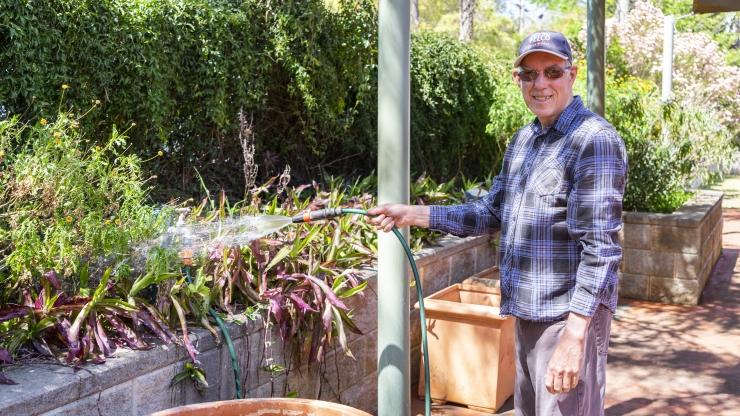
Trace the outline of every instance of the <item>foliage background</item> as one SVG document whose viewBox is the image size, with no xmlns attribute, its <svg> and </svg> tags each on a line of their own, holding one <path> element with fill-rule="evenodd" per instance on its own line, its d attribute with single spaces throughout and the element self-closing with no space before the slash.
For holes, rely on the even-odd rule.
<svg viewBox="0 0 740 416">
<path fill-rule="evenodd" d="M 243 196 L 242 153 L 237 136 L 237 114 L 241 108 L 253 125 L 261 168 L 260 180 L 279 173 L 289 163 L 296 180 L 325 179 L 331 174 L 362 175 L 374 170 L 377 136 L 376 11 L 370 0 L 346 0 L 329 9 L 320 0 L 269 2 L 254 0 L 166 0 L 162 1 L 84 0 L 21 1 L 0 2 L 0 103 L 10 115 L 17 114 L 29 121 L 55 113 L 62 83 L 70 86 L 65 102 L 66 109 L 76 113 L 98 99 L 102 103 L 85 127 L 92 140 L 105 141 L 99 132 L 135 123 L 128 133 L 132 150 L 145 156 L 164 151 L 164 156 L 147 167 L 158 176 L 155 196 L 162 198 L 199 193 L 198 174 L 210 189 L 224 189 L 234 196 Z M 497 160 L 497 146 L 486 133 L 487 111 L 491 104 L 492 82 L 485 65 L 468 47 L 432 34 L 415 36 L 412 61 L 413 92 L 412 135 L 414 142 L 432 146 L 428 153 L 413 156 L 412 170 L 440 177 L 462 173 L 472 176 Z M 465 146 L 450 146 L 447 153 L 442 147 L 461 139 Z M 443 60 L 432 54 L 443 53 Z"/>
</svg>

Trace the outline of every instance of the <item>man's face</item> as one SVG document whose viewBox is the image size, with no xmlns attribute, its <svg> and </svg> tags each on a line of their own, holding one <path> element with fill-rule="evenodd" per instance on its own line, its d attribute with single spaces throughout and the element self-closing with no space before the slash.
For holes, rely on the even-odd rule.
<svg viewBox="0 0 740 416">
<path fill-rule="evenodd" d="M 573 96 L 573 85 L 576 78 L 577 68 L 571 67 L 567 60 L 562 59 L 548 53 L 536 52 L 525 57 L 522 61 L 519 69 L 515 70 L 514 79 L 519 85 L 525 102 L 528 107 L 536 116 L 543 126 L 551 126 L 572 100 Z M 520 76 L 516 76 L 519 70 L 526 72 Z M 558 75 L 563 75 L 558 78 L 552 78 Z"/>
</svg>

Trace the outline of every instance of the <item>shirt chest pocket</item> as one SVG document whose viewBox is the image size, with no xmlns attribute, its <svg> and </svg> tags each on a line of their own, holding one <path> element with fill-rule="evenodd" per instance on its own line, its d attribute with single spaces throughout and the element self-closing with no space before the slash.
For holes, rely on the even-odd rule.
<svg viewBox="0 0 740 416">
<path fill-rule="evenodd" d="M 565 167 L 556 160 L 552 160 L 539 165 L 534 169 L 533 174 L 530 178 L 530 188 L 532 192 L 541 197 L 550 197 L 558 195 L 567 194 L 569 190 L 569 186 L 570 182 L 567 180 Z"/>
</svg>

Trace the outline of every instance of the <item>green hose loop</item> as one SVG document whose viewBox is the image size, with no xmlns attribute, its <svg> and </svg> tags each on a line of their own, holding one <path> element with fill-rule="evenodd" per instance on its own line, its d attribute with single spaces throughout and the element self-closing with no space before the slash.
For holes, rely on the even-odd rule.
<svg viewBox="0 0 740 416">
<path fill-rule="evenodd" d="M 241 382 L 240 370 L 236 353 L 229 333 L 223 321 L 212 307 L 210 307 L 209 311 L 219 327 L 225 339 L 230 355 L 234 376 L 236 391 L 236 398 L 241 399 L 243 398 Z M 183 266 L 183 272 L 188 283 L 192 283 L 191 275 L 189 266 Z"/>
<path fill-rule="evenodd" d="M 419 305 L 421 330 L 422 346 L 424 369 L 425 391 L 425 416 L 431 416 L 431 411 L 430 374 L 428 349 L 427 344 L 426 325 L 424 300 L 421 282 L 416 263 L 414 259 L 413 254 L 408 244 L 398 228 L 394 226 L 392 230 L 401 244 L 410 263 L 414 277 Z M 368 216 L 367 210 L 347 208 L 342 208 L 342 214 L 358 214 Z"/>
</svg>

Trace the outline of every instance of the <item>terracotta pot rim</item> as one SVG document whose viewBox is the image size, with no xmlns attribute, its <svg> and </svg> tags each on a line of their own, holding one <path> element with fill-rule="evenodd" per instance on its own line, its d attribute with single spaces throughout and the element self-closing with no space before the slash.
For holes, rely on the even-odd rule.
<svg viewBox="0 0 740 416">
<path fill-rule="evenodd" d="M 247 406 L 251 404 L 255 404 L 283 403 L 289 406 L 294 405 L 302 405 L 313 408 L 316 410 L 331 410 L 340 411 L 344 414 L 348 415 L 365 416 L 371 416 L 367 413 L 346 405 L 320 400 L 297 398 L 248 398 L 246 399 L 240 399 L 220 401 L 216 401 L 180 406 L 156 412 L 149 416 L 173 416 L 181 414 L 181 412 L 192 412 L 200 410 L 205 410 L 217 408 L 222 406 L 231 407 Z M 287 408 L 283 410 L 291 410 L 293 409 Z"/>
</svg>

